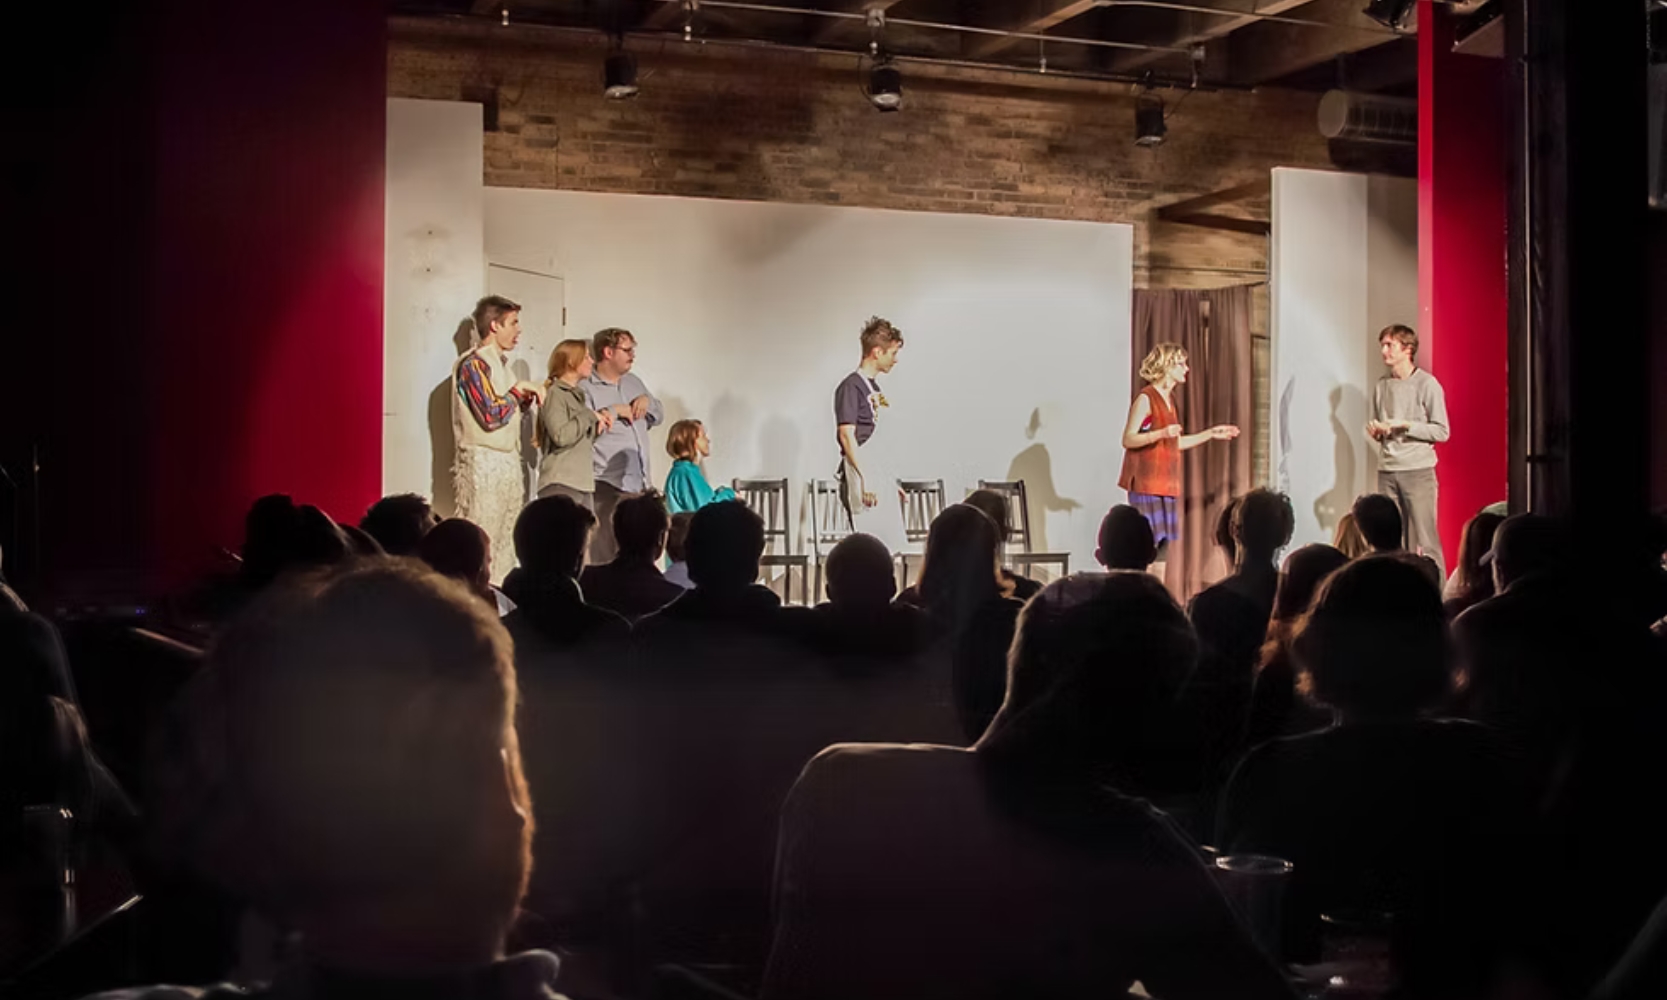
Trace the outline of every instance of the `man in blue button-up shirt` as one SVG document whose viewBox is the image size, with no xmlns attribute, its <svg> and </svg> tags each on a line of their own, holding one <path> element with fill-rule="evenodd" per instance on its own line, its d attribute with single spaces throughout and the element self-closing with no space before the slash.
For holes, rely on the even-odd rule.
<svg viewBox="0 0 1667 1000">
<path fill-rule="evenodd" d="M 593 335 L 594 371 L 580 383 L 592 410 L 610 410 L 616 419 L 608 430 L 598 434 L 594 448 L 595 504 L 598 523 L 589 552 L 593 566 L 611 562 L 617 553 L 612 524 L 612 511 L 623 496 L 639 494 L 651 485 L 648 454 L 650 429 L 663 421 L 663 405 L 632 372 L 637 344 L 630 331 L 609 327 Z"/>
</svg>

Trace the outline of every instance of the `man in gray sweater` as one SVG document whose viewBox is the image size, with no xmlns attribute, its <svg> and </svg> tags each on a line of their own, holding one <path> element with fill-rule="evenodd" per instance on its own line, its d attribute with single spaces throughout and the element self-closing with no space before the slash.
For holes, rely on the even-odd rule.
<svg viewBox="0 0 1667 1000">
<path fill-rule="evenodd" d="M 1378 491 L 1395 499 L 1403 515 L 1404 548 L 1435 560 L 1445 579 L 1445 565 L 1437 525 L 1437 485 L 1435 444 L 1446 442 L 1450 435 L 1444 392 L 1438 380 L 1415 364 L 1419 341 L 1416 332 L 1403 324 L 1386 327 L 1379 335 L 1380 353 L 1389 372 L 1377 382 L 1373 397 L 1373 418 L 1366 427 L 1368 436 L 1380 445 Z"/>
</svg>

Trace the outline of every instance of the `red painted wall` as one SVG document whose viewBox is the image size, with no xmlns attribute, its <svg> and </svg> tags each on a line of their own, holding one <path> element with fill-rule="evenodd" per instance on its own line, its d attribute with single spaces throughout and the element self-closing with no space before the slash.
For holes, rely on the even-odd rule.
<svg viewBox="0 0 1667 1000">
<path fill-rule="evenodd" d="M 1421 363 L 1443 383 L 1453 432 L 1449 443 L 1439 447 L 1440 501 L 1438 517 L 1448 567 L 1455 566 L 1464 522 L 1485 505 L 1506 499 L 1508 486 L 1508 442 L 1507 163 L 1503 60 L 1452 54 L 1452 17 L 1428 0 L 1419 0 L 1419 160 Z"/>
<path fill-rule="evenodd" d="M 379 494 L 381 476 L 383 260 L 386 26 L 384 6 L 374 0 L 287 0 L 283 4 L 227 5 L 207 16 L 199 3 L 163 4 L 157 59 L 154 253 L 148 261 L 152 283 L 149 363 L 150 579 L 163 586 L 177 585 L 204 569 L 216 545 L 236 549 L 249 501 L 267 492 L 286 492 L 342 520 L 355 520 Z"/>
</svg>

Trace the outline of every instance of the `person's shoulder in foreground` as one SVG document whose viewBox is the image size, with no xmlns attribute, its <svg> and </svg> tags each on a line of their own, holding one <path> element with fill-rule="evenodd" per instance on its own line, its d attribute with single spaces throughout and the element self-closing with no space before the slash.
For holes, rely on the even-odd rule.
<svg viewBox="0 0 1667 1000">
<path fill-rule="evenodd" d="M 249 985 L 222 983 L 198 987 L 156 985 L 127 988 L 93 995 L 86 1000 L 334 1000 L 378 996 L 401 997 L 452 997 L 476 1000 L 564 1000 L 554 987 L 560 968 L 558 957 L 546 951 L 529 951 L 512 955 L 484 967 L 435 975 L 388 977 L 303 965 L 281 971 L 274 982 Z"/>
</svg>

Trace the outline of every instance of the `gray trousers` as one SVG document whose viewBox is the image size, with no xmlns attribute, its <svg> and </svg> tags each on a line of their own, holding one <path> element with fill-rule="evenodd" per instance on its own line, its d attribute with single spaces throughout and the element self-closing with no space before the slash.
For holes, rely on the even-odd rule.
<svg viewBox="0 0 1667 1000">
<path fill-rule="evenodd" d="M 595 512 L 594 493 L 582 491 L 560 483 L 552 483 L 540 489 L 537 494 L 539 499 L 555 496 L 566 496 L 589 511 Z"/>
<path fill-rule="evenodd" d="M 613 512 L 620 500 L 639 495 L 635 493 L 627 493 L 614 486 L 599 479 L 596 483 L 594 498 L 595 504 L 594 510 L 598 523 L 592 538 L 590 549 L 590 565 L 603 565 L 612 561 L 618 553 L 612 522 Z"/>
<path fill-rule="evenodd" d="M 1390 497 L 1398 504 L 1403 520 L 1403 545 L 1407 551 L 1424 555 L 1434 560 L 1441 572 L 1442 580 L 1446 579 L 1446 571 L 1437 524 L 1438 485 L 1435 467 L 1402 471 L 1378 471 L 1378 491 Z"/>
</svg>

